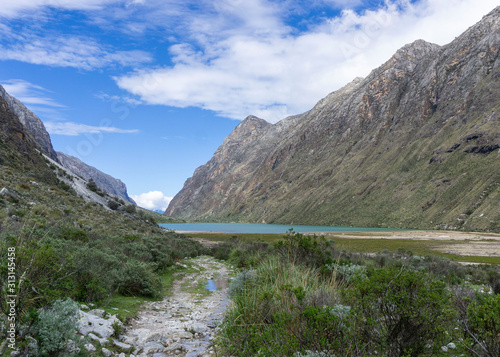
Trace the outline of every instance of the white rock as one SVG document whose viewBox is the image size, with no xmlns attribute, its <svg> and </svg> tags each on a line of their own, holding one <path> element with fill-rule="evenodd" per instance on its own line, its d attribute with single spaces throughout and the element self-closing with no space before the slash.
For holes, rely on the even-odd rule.
<svg viewBox="0 0 500 357">
<path fill-rule="evenodd" d="M 456 349 L 456 345 L 453 343 L 449 343 L 447 346 L 447 348 L 452 349 Z"/>
<path fill-rule="evenodd" d="M 88 313 L 95 316 L 103 318 L 105 317 L 106 313 L 104 310 L 100 309 L 94 309 L 88 312 Z"/>
<path fill-rule="evenodd" d="M 121 342 L 115 339 L 113 339 L 113 345 L 120 349 L 121 350 L 128 352 L 130 352 L 132 350 L 132 346 L 128 344 Z"/>
<path fill-rule="evenodd" d="M 70 340 L 67 341 L 66 346 L 66 350 L 67 350 L 69 354 L 76 354 L 80 352 L 80 348 L 78 346 L 77 348 L 76 342 L 70 339 Z"/>
<path fill-rule="evenodd" d="M 83 335 L 87 335 L 90 333 L 96 334 L 102 338 L 106 339 L 110 337 L 114 334 L 114 329 L 112 325 L 117 322 L 120 326 L 124 324 L 114 315 L 107 319 L 102 318 L 97 316 L 93 314 L 80 311 L 80 317 L 77 323 L 77 327 L 79 332 Z"/>
<path fill-rule="evenodd" d="M 194 331 L 196 333 L 203 333 L 207 332 L 208 328 L 207 325 L 197 322 L 193 324 L 190 330 Z"/>
<path fill-rule="evenodd" d="M 93 345 L 89 343 L 88 343 L 84 345 L 84 347 L 87 351 L 93 353 L 91 352 L 96 352 L 96 347 Z"/>
<path fill-rule="evenodd" d="M 101 351 L 102 351 L 103 355 L 106 357 L 110 357 L 112 356 L 112 352 L 109 350 L 103 347 Z"/>
</svg>

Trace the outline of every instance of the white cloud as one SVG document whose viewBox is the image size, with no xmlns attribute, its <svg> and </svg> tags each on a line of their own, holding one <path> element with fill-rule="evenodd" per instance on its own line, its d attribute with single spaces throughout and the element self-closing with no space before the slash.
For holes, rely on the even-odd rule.
<svg viewBox="0 0 500 357">
<path fill-rule="evenodd" d="M 0 16 L 7 17 L 13 17 L 21 15 L 23 13 L 30 11 L 36 11 L 48 7 L 59 8 L 69 10 L 93 10 L 102 9 L 105 5 L 122 1 L 120 0 L 77 0 L 79 1 L 71 0 L 2 0 L 0 8 Z"/>
<path fill-rule="evenodd" d="M 151 210 L 158 210 L 165 211 L 173 197 L 168 197 L 164 195 L 161 191 L 150 191 L 150 192 L 139 194 L 141 195 L 131 195 L 131 198 L 136 202 L 138 206 Z"/>
<path fill-rule="evenodd" d="M 0 60 L 15 60 L 34 64 L 63 67 L 70 67 L 88 70 L 114 65 L 127 66 L 136 66 L 143 63 L 151 62 L 152 58 L 147 52 L 135 50 L 131 51 L 115 51 L 102 45 L 91 39 L 84 37 L 71 36 L 65 37 L 42 37 L 38 35 L 29 34 L 21 36 L 10 44 L 0 45 Z"/>
<path fill-rule="evenodd" d="M 309 109 L 321 98 L 349 82 L 357 76 L 364 76 L 388 59 L 400 47 L 419 38 L 442 45 L 448 43 L 498 5 L 496 0 L 423 0 L 413 3 L 408 0 L 398 0 L 388 1 L 385 7 L 359 14 L 351 10 L 344 11 L 340 16 L 328 19 L 304 32 L 300 32 L 281 21 L 282 15 L 275 5 L 265 1 L 242 2 L 238 0 L 217 1 L 218 6 L 207 15 L 194 17 L 191 22 L 191 40 L 170 47 L 173 65 L 161 68 L 145 69 L 115 78 L 118 86 L 139 97 L 144 103 L 183 107 L 194 106 L 214 111 L 220 115 L 239 120 L 252 113 L 274 123 L 290 114 L 296 114 Z"/>
<path fill-rule="evenodd" d="M 65 106 L 46 96 L 48 90 L 42 87 L 24 80 L 20 79 L 11 79 L 9 80 L 5 80 L 0 83 L 8 93 L 12 96 L 16 98 L 20 101 L 25 105 L 50 106 L 48 107 L 64 108 Z"/>
<path fill-rule="evenodd" d="M 130 130 L 122 129 L 114 127 L 104 126 L 93 126 L 82 124 L 70 122 L 64 122 L 48 121 L 43 123 L 50 134 L 72 136 L 77 136 L 83 134 L 100 134 L 107 133 L 130 134 L 139 133 L 139 130 L 134 129 Z"/>
</svg>

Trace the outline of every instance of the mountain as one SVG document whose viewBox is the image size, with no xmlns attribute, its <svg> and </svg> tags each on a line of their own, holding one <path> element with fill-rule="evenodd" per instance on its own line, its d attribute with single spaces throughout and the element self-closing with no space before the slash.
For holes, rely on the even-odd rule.
<svg viewBox="0 0 500 357">
<path fill-rule="evenodd" d="M 500 6 L 448 45 L 440 46 L 419 40 L 400 49 L 385 63 L 364 79 L 358 78 L 343 88 L 328 95 L 306 113 L 286 118 L 274 125 L 252 116 L 244 119 L 225 140 L 208 163 L 198 168 L 171 202 L 165 214 L 180 218 L 194 220 L 394 227 L 500 230 L 500 42 Z"/>
<path fill-rule="evenodd" d="M 8 94 L 2 86 L 0 86 L 0 96 L 5 102 L 7 106 L 25 128 L 25 133 L 29 133 L 39 149 L 52 160 L 54 165 L 61 163 L 64 168 L 69 171 L 72 176 L 76 175 L 81 177 L 86 181 L 93 179 L 96 183 L 99 189 L 124 200 L 130 203 L 136 204 L 128 195 L 126 186 L 122 181 L 104 173 L 91 166 L 88 165 L 76 158 L 61 152 L 56 152 L 52 145 L 49 133 L 46 131 L 45 127 L 40 119 L 17 99 Z M 86 185 L 78 185 L 78 191 L 83 191 L 84 196 L 89 197 L 89 199 L 101 204 L 106 203 L 103 199 L 91 192 L 87 192 L 83 187 Z"/>
<path fill-rule="evenodd" d="M 56 175 L 49 169 L 42 156 L 40 147 L 31 133 L 25 129 L 18 117 L 10 107 L 8 102 L 4 98 L 0 96 L 0 165 L 8 167 L 32 178 L 54 185 L 57 181 Z M 2 177 L 5 181 L 5 176 L 10 173 L 2 170 Z"/>
<path fill-rule="evenodd" d="M 31 132 L 34 138 L 44 153 L 54 160 L 57 160 L 57 155 L 52 145 L 50 137 L 41 120 L 32 112 L 27 108 L 17 99 L 8 94 L 2 86 L 0 86 L 0 97 L 4 99 L 7 104 L 23 125 L 30 132 Z"/>
<path fill-rule="evenodd" d="M 128 195 L 126 186 L 122 181 L 102 172 L 99 170 L 83 162 L 77 158 L 57 151 L 57 156 L 59 161 L 64 167 L 87 181 L 91 179 L 95 182 L 98 188 L 127 202 L 135 204 L 135 203 Z"/>
</svg>

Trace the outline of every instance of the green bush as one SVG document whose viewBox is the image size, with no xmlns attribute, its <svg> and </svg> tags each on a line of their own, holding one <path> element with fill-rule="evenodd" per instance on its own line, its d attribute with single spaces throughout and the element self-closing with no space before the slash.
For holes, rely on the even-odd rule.
<svg viewBox="0 0 500 357">
<path fill-rule="evenodd" d="M 479 294 L 478 299 L 468 306 L 468 326 L 467 330 L 470 336 L 468 340 L 470 344 L 470 349 L 478 355 L 493 356 L 500 356 L 500 295 Z"/>
<path fill-rule="evenodd" d="M 117 283 L 117 291 L 121 294 L 127 296 L 137 296 L 156 297 L 161 295 L 161 282 L 158 276 L 154 275 L 149 267 L 145 263 L 136 261 L 128 261 L 126 264 Z"/>
<path fill-rule="evenodd" d="M 356 307 L 358 324 L 362 329 L 366 344 L 370 346 L 372 351 L 379 350 L 386 351 L 387 356 L 408 356 L 439 355 L 441 346 L 446 343 L 447 334 L 446 330 L 452 317 L 451 296 L 443 282 L 437 280 L 425 272 L 391 266 L 387 268 L 369 269 L 366 278 L 358 277 L 346 293 L 352 303 Z"/>
<path fill-rule="evenodd" d="M 288 233 L 284 236 L 284 240 L 275 243 L 274 248 L 276 252 L 287 259 L 287 260 L 305 264 L 315 267 L 320 267 L 324 265 L 333 263 L 332 257 L 333 247 L 330 242 L 326 240 L 323 236 L 319 237 L 315 235 L 311 236 L 297 233 L 290 229 Z"/>
<path fill-rule="evenodd" d="M 58 356 L 63 355 L 69 339 L 75 340 L 76 326 L 78 307 L 77 303 L 68 298 L 65 300 L 57 300 L 53 302 L 52 307 L 44 308 L 39 310 L 38 317 L 35 326 L 35 334 L 39 343 L 39 351 L 42 356 Z"/>
</svg>

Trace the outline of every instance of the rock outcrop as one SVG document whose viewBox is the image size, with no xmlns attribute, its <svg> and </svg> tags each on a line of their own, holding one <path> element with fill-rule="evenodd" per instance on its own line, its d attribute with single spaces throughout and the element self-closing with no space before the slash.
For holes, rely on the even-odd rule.
<svg viewBox="0 0 500 357">
<path fill-rule="evenodd" d="M 18 118 L 19 120 L 28 131 L 31 132 L 34 138 L 44 153 L 57 162 L 57 155 L 53 148 L 50 137 L 42 121 L 31 111 L 17 99 L 8 94 L 2 86 L 0 86 L 0 95 L 5 101 L 9 107 Z"/>
<path fill-rule="evenodd" d="M 135 203 L 128 195 L 126 186 L 122 181 L 111 176 L 83 162 L 77 158 L 57 151 L 57 156 L 59 161 L 66 169 L 88 181 L 92 178 L 99 189 L 124 200 L 127 202 L 135 204 Z"/>
<path fill-rule="evenodd" d="M 216 221 L 237 221 L 294 224 L 313 224 L 423 228 L 450 228 L 500 230 L 500 72 L 500 6 L 448 45 L 440 46 L 419 40 L 398 50 L 394 56 L 364 79 L 357 78 L 345 87 L 325 97 L 311 110 L 303 114 L 286 118 L 273 126 L 252 116 L 245 119 L 223 143 L 209 162 L 197 170 L 171 202 L 165 214 L 180 218 Z"/>
</svg>

